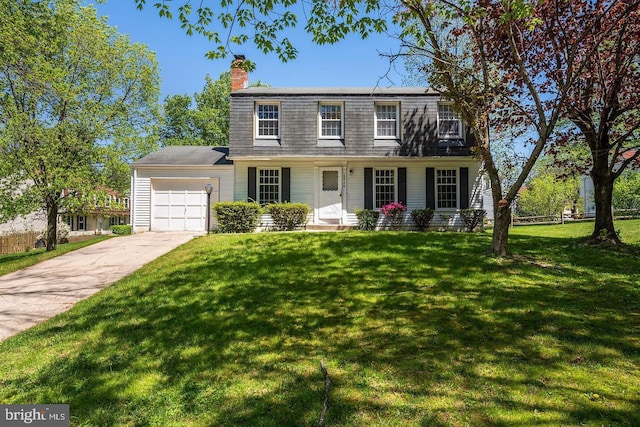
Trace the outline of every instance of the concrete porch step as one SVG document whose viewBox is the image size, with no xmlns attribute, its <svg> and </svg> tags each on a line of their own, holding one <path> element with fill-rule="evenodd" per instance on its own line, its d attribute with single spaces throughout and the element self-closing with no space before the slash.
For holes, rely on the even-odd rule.
<svg viewBox="0 0 640 427">
<path fill-rule="evenodd" d="M 306 224 L 306 231 L 338 231 L 353 230 L 357 228 L 355 225 L 349 225 L 327 224 Z"/>
</svg>

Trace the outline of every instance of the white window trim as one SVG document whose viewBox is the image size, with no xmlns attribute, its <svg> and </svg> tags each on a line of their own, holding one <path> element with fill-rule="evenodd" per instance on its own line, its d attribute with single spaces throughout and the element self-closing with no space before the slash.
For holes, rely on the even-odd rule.
<svg viewBox="0 0 640 427">
<path fill-rule="evenodd" d="M 277 203 L 280 203 L 282 200 L 282 168 L 276 167 L 258 167 L 256 173 L 256 193 L 257 203 L 261 205 L 264 204 L 260 197 L 261 193 L 260 188 L 261 183 L 260 182 L 260 171 L 269 170 L 269 171 L 274 170 L 278 170 L 278 199 Z"/>
<path fill-rule="evenodd" d="M 452 135 L 440 136 L 440 120 L 441 122 L 440 113 L 440 106 L 448 106 L 452 107 L 454 103 L 448 102 L 439 102 L 437 110 L 437 135 L 438 139 L 463 139 L 464 131 L 464 125 L 460 116 L 457 112 L 453 111 L 457 115 L 457 119 L 459 123 L 458 128 L 458 135 L 454 136 Z M 451 119 L 446 119 L 449 120 Z"/>
<path fill-rule="evenodd" d="M 376 180 L 376 172 L 380 170 L 393 170 L 394 174 L 394 192 L 393 201 L 398 201 L 398 172 L 397 167 L 381 167 L 377 168 L 373 168 L 373 209 L 380 212 L 381 207 L 377 207 L 376 188 L 377 187 Z"/>
<path fill-rule="evenodd" d="M 441 167 L 439 168 L 435 168 L 434 177 L 434 181 L 435 186 L 434 190 L 435 194 L 435 202 L 436 210 L 441 211 L 458 211 L 460 204 L 460 167 Z M 456 206 L 452 208 L 445 208 L 439 207 L 438 186 L 438 171 L 442 171 L 445 170 L 456 170 Z"/>
<path fill-rule="evenodd" d="M 281 133 L 281 123 L 282 119 L 281 114 L 281 103 L 276 101 L 261 101 L 255 102 L 254 109 L 254 135 L 255 139 L 262 140 L 279 140 Z M 278 124 L 277 135 L 259 135 L 259 122 L 260 120 L 258 114 L 259 106 L 265 106 L 267 105 L 274 105 L 278 107 Z"/>
<path fill-rule="evenodd" d="M 318 139 L 325 140 L 340 140 L 344 139 L 345 130 L 344 125 L 345 120 L 344 116 L 345 116 L 344 102 L 326 101 L 321 101 L 318 105 Z M 327 135 L 329 136 L 322 135 L 322 125 L 323 121 L 321 113 L 322 106 L 340 106 L 340 128 L 340 135 Z"/>
<path fill-rule="evenodd" d="M 374 127 L 375 139 L 397 140 L 401 138 L 400 133 L 400 106 L 399 102 L 374 102 Z M 396 135 L 390 136 L 378 135 L 378 126 L 377 107 L 380 106 L 394 106 L 396 110 L 396 117 L 395 121 L 396 125 Z M 389 120 L 383 120 L 383 122 L 387 122 Z"/>
</svg>

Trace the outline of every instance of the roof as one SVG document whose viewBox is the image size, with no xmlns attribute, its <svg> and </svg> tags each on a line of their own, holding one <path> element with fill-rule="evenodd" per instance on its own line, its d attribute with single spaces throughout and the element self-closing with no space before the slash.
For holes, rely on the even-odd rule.
<svg viewBox="0 0 640 427">
<path fill-rule="evenodd" d="M 179 165 L 200 166 L 209 166 L 214 165 L 218 166 L 233 165 L 232 161 L 228 159 L 229 147 L 195 146 L 167 146 L 136 161 L 131 164 L 132 167 L 139 166 L 175 166 Z"/>
<path fill-rule="evenodd" d="M 371 87 L 311 87 L 289 88 L 261 87 L 249 87 L 249 88 L 238 90 L 231 93 L 232 96 L 280 95 L 291 96 L 310 95 L 317 96 L 321 95 L 334 96 L 431 96 L 440 96 L 439 92 L 429 88 L 419 87 L 395 87 L 391 88 Z"/>
</svg>

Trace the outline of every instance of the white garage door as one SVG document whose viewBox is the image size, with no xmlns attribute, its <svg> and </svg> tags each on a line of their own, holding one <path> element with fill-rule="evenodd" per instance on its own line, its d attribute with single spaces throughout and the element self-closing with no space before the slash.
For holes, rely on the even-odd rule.
<svg viewBox="0 0 640 427">
<path fill-rule="evenodd" d="M 207 210 L 207 195 L 205 189 L 206 183 L 211 183 L 214 189 L 211 195 L 211 204 L 218 201 L 218 179 L 200 180 L 184 179 L 186 180 L 153 180 L 152 220 L 151 229 L 155 231 L 205 231 Z"/>
</svg>

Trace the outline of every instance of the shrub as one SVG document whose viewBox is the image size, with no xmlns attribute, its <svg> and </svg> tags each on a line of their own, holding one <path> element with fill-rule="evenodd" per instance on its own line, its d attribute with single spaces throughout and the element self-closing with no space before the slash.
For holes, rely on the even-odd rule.
<svg viewBox="0 0 640 427">
<path fill-rule="evenodd" d="M 311 209 L 308 205 L 301 203 L 288 203 L 269 204 L 266 208 L 273 220 L 275 229 L 281 231 L 291 231 L 306 224 L 308 215 Z"/>
<path fill-rule="evenodd" d="M 391 228 L 394 230 L 399 230 L 401 226 L 403 221 L 404 213 L 407 209 L 407 207 L 401 203 L 393 202 L 382 206 L 381 211 L 389 220 L 391 224 Z"/>
<path fill-rule="evenodd" d="M 371 209 L 356 209 L 355 213 L 358 220 L 358 229 L 363 230 L 375 230 L 380 213 Z"/>
<path fill-rule="evenodd" d="M 472 232 L 483 220 L 486 214 L 486 211 L 481 209 L 461 209 L 460 212 L 461 217 L 466 228 L 468 232 Z"/>
<path fill-rule="evenodd" d="M 219 202 L 211 206 L 218 223 L 219 231 L 225 233 L 243 233 L 252 232 L 257 228 L 262 210 L 259 204 L 252 202 Z"/>
<path fill-rule="evenodd" d="M 435 213 L 434 209 L 430 208 L 425 208 L 421 209 L 415 209 L 411 211 L 411 215 L 414 223 L 419 231 L 426 231 L 429 227 L 433 219 Z"/>
<path fill-rule="evenodd" d="M 132 234 L 132 225 L 112 225 L 110 228 L 111 232 L 115 235 L 128 235 Z"/>
</svg>

